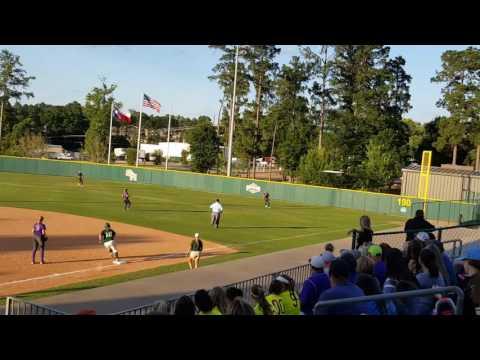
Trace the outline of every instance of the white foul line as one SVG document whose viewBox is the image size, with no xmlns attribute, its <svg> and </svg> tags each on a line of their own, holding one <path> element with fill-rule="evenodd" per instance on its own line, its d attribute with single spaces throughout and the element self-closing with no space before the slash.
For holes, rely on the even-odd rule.
<svg viewBox="0 0 480 360">
<path fill-rule="evenodd" d="M 25 279 L 3 283 L 0 284 L 0 287 L 21 283 L 38 280 L 42 280 L 65 276 L 74 274 L 96 270 L 100 270 L 112 267 L 119 266 L 117 265 L 106 265 L 104 266 L 99 266 L 92 268 L 85 269 L 62 273 L 57 273 L 39 277 Z M 314 235 L 332 233 L 337 232 L 342 230 L 332 230 L 328 231 L 322 231 L 311 233 L 297 235 L 293 236 L 276 238 L 272 239 L 262 240 L 257 241 L 248 243 L 243 243 L 236 245 L 232 245 L 232 247 L 241 247 L 260 243 L 291 239 L 310 236 Z M 207 249 L 210 250 L 226 248 L 230 247 L 226 245 L 222 245 L 218 246 Z M 388 224 L 377 224 L 381 226 Z"/>
</svg>

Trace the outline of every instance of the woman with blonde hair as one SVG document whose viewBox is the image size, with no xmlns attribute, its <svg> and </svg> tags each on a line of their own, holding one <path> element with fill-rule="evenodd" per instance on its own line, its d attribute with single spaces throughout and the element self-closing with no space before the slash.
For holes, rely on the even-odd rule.
<svg viewBox="0 0 480 360">
<path fill-rule="evenodd" d="M 373 275 L 373 271 L 374 267 L 375 264 L 373 259 L 369 257 L 365 256 L 362 256 L 357 259 L 357 267 L 356 269 L 357 273 L 361 274 L 363 273 L 364 274 Z"/>
</svg>

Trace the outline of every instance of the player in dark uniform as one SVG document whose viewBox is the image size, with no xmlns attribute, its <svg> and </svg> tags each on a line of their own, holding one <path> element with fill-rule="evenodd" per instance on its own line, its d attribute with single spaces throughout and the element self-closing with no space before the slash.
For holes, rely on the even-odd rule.
<svg viewBox="0 0 480 360">
<path fill-rule="evenodd" d="M 44 219 L 42 215 L 37 222 L 33 226 L 33 231 L 32 229 L 33 237 L 33 243 L 32 260 L 32 264 L 36 264 L 35 263 L 36 252 L 40 246 L 41 252 L 41 259 L 40 264 L 45 264 L 44 254 L 45 256 L 45 243 L 48 238 L 46 235 L 46 226 L 43 222 Z"/>
<path fill-rule="evenodd" d="M 83 186 L 84 185 L 83 176 L 82 172 L 78 172 L 78 184 L 79 186 Z"/>
<path fill-rule="evenodd" d="M 125 189 L 122 195 L 122 196 L 124 207 L 125 212 L 127 209 L 131 208 L 131 205 L 130 196 L 128 192 L 128 189 Z"/>
<path fill-rule="evenodd" d="M 99 243 L 102 243 L 105 248 L 110 252 L 114 260 L 113 261 L 114 264 L 121 264 L 116 247 L 115 239 L 116 233 L 111 227 L 109 223 L 106 223 L 104 229 L 100 232 L 99 237 Z"/>
<path fill-rule="evenodd" d="M 265 208 L 269 208 L 271 207 L 270 200 L 270 194 L 268 192 L 264 192 L 264 200 Z"/>
</svg>

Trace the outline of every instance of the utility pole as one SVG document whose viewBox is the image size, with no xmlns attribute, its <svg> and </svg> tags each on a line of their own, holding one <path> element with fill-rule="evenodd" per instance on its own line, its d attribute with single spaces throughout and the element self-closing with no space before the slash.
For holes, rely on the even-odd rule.
<svg viewBox="0 0 480 360">
<path fill-rule="evenodd" d="M 277 127 L 277 122 L 275 122 L 275 125 L 273 134 L 273 138 L 271 152 L 269 168 L 269 181 L 271 181 L 272 169 L 273 158 L 274 150 L 275 139 Z"/>
<path fill-rule="evenodd" d="M 238 61 L 239 47 L 237 44 L 236 48 L 235 61 L 235 70 L 234 77 L 233 92 L 231 110 L 230 122 L 229 127 L 228 153 L 227 172 L 227 176 L 230 177 L 231 175 L 232 150 L 233 140 L 234 119 L 235 107 L 236 87 L 237 75 Z"/>
</svg>

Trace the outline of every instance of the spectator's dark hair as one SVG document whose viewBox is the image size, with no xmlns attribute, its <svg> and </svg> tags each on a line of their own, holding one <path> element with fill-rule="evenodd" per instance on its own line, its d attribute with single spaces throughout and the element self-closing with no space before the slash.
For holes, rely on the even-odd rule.
<svg viewBox="0 0 480 360">
<path fill-rule="evenodd" d="M 213 308 L 213 304 L 209 295 L 207 291 L 203 289 L 201 289 L 196 292 L 194 296 L 195 304 L 200 311 L 203 312 L 210 312 Z"/>
<path fill-rule="evenodd" d="M 255 315 L 254 309 L 245 301 L 241 298 L 238 297 L 233 301 L 230 314 L 235 316 L 242 315 Z"/>
<path fill-rule="evenodd" d="M 281 294 L 287 287 L 287 285 L 283 283 L 276 279 L 274 279 L 271 283 L 269 287 L 269 293 L 277 295 Z"/>
<path fill-rule="evenodd" d="M 259 304 L 259 306 L 262 310 L 264 315 L 273 315 L 273 311 L 272 311 L 270 303 L 266 300 L 264 289 L 259 285 L 256 284 L 252 286 L 251 291 L 251 295 L 254 300 Z"/>
<path fill-rule="evenodd" d="M 287 285 L 287 289 L 292 292 L 293 291 L 295 291 L 295 283 L 294 279 L 287 275 L 283 274 L 281 276 L 289 282 L 289 285 Z"/>
<path fill-rule="evenodd" d="M 185 296 L 180 297 L 176 302 L 174 311 L 174 315 L 183 316 L 191 316 L 195 315 L 195 305 L 192 300 L 189 296 L 183 295 Z"/>
<path fill-rule="evenodd" d="M 425 248 L 421 251 L 420 256 L 420 262 L 428 269 L 429 275 L 431 278 L 435 278 L 439 276 L 439 269 L 437 261 L 437 258 L 435 254 L 431 249 Z"/>
<path fill-rule="evenodd" d="M 356 273 L 357 264 L 357 260 L 356 260 L 354 255 L 350 252 L 344 252 L 340 257 L 347 265 L 349 274 L 352 274 Z"/>
<path fill-rule="evenodd" d="M 333 244 L 329 243 L 325 245 L 325 251 L 333 252 L 334 251 L 334 247 Z"/>
<path fill-rule="evenodd" d="M 330 277 L 334 277 L 336 279 L 343 280 L 347 280 L 349 276 L 349 265 L 344 259 L 340 258 L 339 258 L 332 261 L 329 272 Z"/>
<path fill-rule="evenodd" d="M 420 209 L 418 209 L 415 213 L 415 218 L 419 218 L 423 219 L 424 217 L 424 211 Z"/>
<path fill-rule="evenodd" d="M 220 202 L 220 198 L 219 200 L 217 197 L 216 202 Z"/>
<path fill-rule="evenodd" d="M 241 289 L 234 287 L 228 287 L 226 291 L 226 295 L 227 299 L 231 302 L 237 297 L 243 297 L 243 293 Z"/>
<path fill-rule="evenodd" d="M 408 291 L 416 290 L 419 288 L 416 282 L 404 280 L 400 280 L 402 281 L 399 281 L 396 288 L 397 290 L 397 292 Z"/>
<path fill-rule="evenodd" d="M 357 273 L 373 275 L 374 264 L 375 266 L 374 260 L 369 257 L 365 256 L 362 256 L 357 259 L 357 265 L 356 269 Z"/>
<path fill-rule="evenodd" d="M 385 243 L 382 243 L 378 245 L 382 248 L 382 256 L 381 254 L 382 261 L 385 261 L 387 255 L 390 250 L 392 250 L 392 248 L 389 244 Z"/>
<path fill-rule="evenodd" d="M 420 253 L 424 247 L 425 245 L 423 242 L 417 239 L 416 239 L 409 241 L 407 249 L 407 257 L 408 261 L 413 260 L 417 263 L 417 272 L 421 270 L 421 268 L 419 264 L 419 259 Z"/>
<path fill-rule="evenodd" d="M 224 290 L 220 287 L 213 287 L 209 292 L 210 297 L 212 301 L 214 307 L 217 306 L 219 310 L 224 315 L 227 311 L 227 298 Z"/>
<path fill-rule="evenodd" d="M 367 230 L 371 230 L 371 221 L 369 217 L 365 215 L 362 215 L 359 220 L 361 229 L 361 231 Z"/>
<path fill-rule="evenodd" d="M 361 288 L 366 296 L 375 295 L 380 294 L 381 292 L 380 285 L 377 279 L 373 276 L 368 274 L 362 273 L 363 274 L 359 274 L 356 281 L 356 285 Z"/>
<path fill-rule="evenodd" d="M 44 217 L 42 216 L 40 216 L 39 220 L 40 224 L 44 219 Z"/>
<path fill-rule="evenodd" d="M 480 271 L 480 260 L 466 260 L 470 266 L 474 267 L 475 268 Z"/>
<path fill-rule="evenodd" d="M 386 273 L 386 277 L 396 280 L 400 281 L 401 280 L 406 280 L 409 276 L 409 272 L 408 265 L 405 258 L 400 250 L 396 248 L 392 248 L 388 253 L 385 259 Z"/>
</svg>

